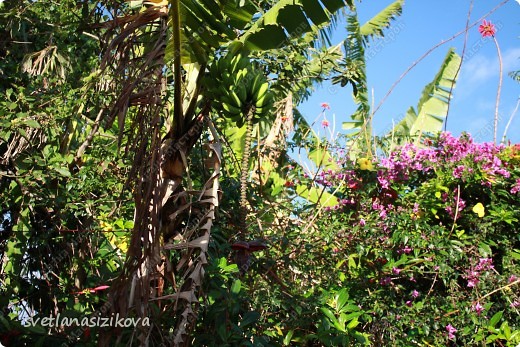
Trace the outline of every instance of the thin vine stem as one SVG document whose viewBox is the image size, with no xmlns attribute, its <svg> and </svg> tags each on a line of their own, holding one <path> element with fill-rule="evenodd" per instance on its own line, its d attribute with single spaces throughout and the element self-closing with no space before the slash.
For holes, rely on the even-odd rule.
<svg viewBox="0 0 520 347">
<path fill-rule="evenodd" d="M 510 0 L 504 0 L 476 21 L 474 22 L 468 27 L 458 32 L 448 39 L 443 40 L 431 48 L 427 51 L 416 61 L 408 67 L 405 71 L 392 85 L 388 91 L 379 103 L 376 108 L 372 113 L 372 116 L 380 109 L 386 100 L 391 94 L 396 87 L 409 72 L 423 60 L 427 57 L 434 51 L 441 46 L 453 40 L 459 36 L 466 33 L 470 29 L 477 25 L 485 18 L 497 10 L 508 2 Z"/>
<path fill-rule="evenodd" d="M 501 90 L 503 79 L 503 65 L 501 51 L 497 40 L 495 36 L 493 34 L 493 40 L 497 49 L 498 58 L 499 62 L 499 80 L 497 90 L 495 109 L 494 124 L 494 135 L 493 140 L 494 144 L 496 144 L 497 136 L 498 125 L 499 115 L 499 109 Z"/>
</svg>

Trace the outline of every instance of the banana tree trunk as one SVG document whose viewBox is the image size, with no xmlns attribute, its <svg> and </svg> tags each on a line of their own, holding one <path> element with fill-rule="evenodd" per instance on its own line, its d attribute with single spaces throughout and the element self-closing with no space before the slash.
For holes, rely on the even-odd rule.
<svg viewBox="0 0 520 347">
<path fill-rule="evenodd" d="M 120 131 L 120 143 L 129 124 L 126 152 L 134 155 L 129 181 L 133 187 L 135 205 L 134 224 L 129 247 L 121 273 L 111 284 L 108 301 L 101 310 L 101 314 L 110 317 L 117 315 L 121 318 L 140 318 L 140 325 L 133 330 L 130 338 L 139 340 L 139 346 L 158 345 L 185 346 L 190 344 L 189 335 L 196 321 L 200 290 L 207 261 L 207 252 L 211 229 L 219 199 L 219 182 L 221 159 L 221 148 L 216 131 L 208 119 L 210 104 L 205 105 L 196 118 L 178 111 L 179 102 L 175 102 L 174 129 L 168 129 L 167 135 L 161 139 L 160 130 L 165 98 L 164 87 L 166 82 L 163 71 L 168 12 L 166 7 L 153 6 L 137 14 L 116 20 L 112 24 L 117 34 L 108 46 L 102 66 L 105 70 L 112 69 L 113 86 L 119 89 L 108 123 L 108 127 L 117 117 Z M 190 152 L 201 136 L 203 129 L 209 127 L 211 140 L 205 146 L 207 157 L 205 164 L 211 176 L 199 190 L 192 189 L 184 190 L 183 183 Z M 98 346 L 111 346 L 122 341 L 122 327 L 112 327 L 100 332 Z M 177 64 L 175 84 L 175 91 L 180 89 L 179 67 Z M 134 49 L 139 42 L 147 42 L 146 46 Z M 177 264 L 171 264 L 173 258 L 179 259 Z M 143 52 L 141 56 L 135 57 L 136 52 Z"/>
</svg>

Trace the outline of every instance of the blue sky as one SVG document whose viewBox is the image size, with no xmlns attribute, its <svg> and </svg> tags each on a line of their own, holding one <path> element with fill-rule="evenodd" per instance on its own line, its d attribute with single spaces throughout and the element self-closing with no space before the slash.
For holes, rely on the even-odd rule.
<svg viewBox="0 0 520 347">
<path fill-rule="evenodd" d="M 470 0 L 439 1 L 409 0 L 404 5 L 403 13 L 387 31 L 386 38 L 367 47 L 367 74 L 370 93 L 374 93 L 373 103 L 377 106 L 394 82 L 417 60 L 431 48 L 465 28 Z M 496 47 L 491 38 L 482 39 L 477 26 L 469 30 L 466 46 L 466 58 L 463 63 L 450 107 L 447 130 L 457 135 L 464 131 L 471 133 L 478 142 L 493 141 L 493 122 L 499 75 L 499 66 Z M 503 82 L 499 109 L 500 121 L 496 138 L 501 139 L 506 125 L 520 97 L 520 84 L 509 77 L 508 72 L 520 69 L 520 2 L 509 0 L 486 18 L 496 25 L 498 29 L 496 36 L 501 50 L 503 62 Z M 450 47 L 454 47 L 457 53 L 461 56 L 464 43 L 464 34 L 436 49 L 407 75 L 394 90 L 374 116 L 374 133 L 378 134 L 392 125 L 392 120 L 398 121 L 410 106 L 416 106 L 423 87 L 433 79 Z M 311 123 L 321 112 L 320 104 L 327 101 L 331 107 L 325 115 L 330 122 L 334 120 L 336 131 L 341 131 L 341 123 L 348 120 L 355 108 L 351 95 L 351 88 L 325 83 L 318 87 L 310 98 L 298 107 Z M 358 2 L 357 8 L 361 24 L 394 1 L 386 0 Z M 477 21 L 501 2 L 474 0 L 470 23 Z M 514 143 L 520 143 L 520 114 L 516 114 L 506 136 Z M 332 38 L 333 43 L 339 43 L 345 36 L 344 23 L 340 23 Z"/>
</svg>

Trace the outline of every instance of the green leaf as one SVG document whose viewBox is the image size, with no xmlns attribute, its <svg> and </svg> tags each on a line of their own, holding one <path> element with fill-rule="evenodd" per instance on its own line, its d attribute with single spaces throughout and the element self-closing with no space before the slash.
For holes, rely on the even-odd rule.
<svg viewBox="0 0 520 347">
<path fill-rule="evenodd" d="M 231 287 L 231 292 L 234 294 L 238 294 L 240 292 L 241 286 L 241 281 L 238 279 L 234 281 Z"/>
<path fill-rule="evenodd" d="M 330 17 L 325 11 L 319 2 L 314 0 L 302 0 L 301 2 L 303 6 L 306 13 L 315 25 L 319 25 L 329 21 Z"/>
<path fill-rule="evenodd" d="M 511 257 L 516 260 L 520 260 L 520 250 L 512 250 L 510 254 Z"/>
<path fill-rule="evenodd" d="M 492 251 L 489 245 L 488 245 L 484 243 L 480 243 L 479 246 L 479 254 L 483 257 L 488 257 L 492 255 Z"/>
<path fill-rule="evenodd" d="M 314 132 L 309 135 L 311 138 L 312 144 L 311 149 L 308 154 L 308 158 L 319 168 L 330 169 L 334 171 L 339 170 L 339 167 L 328 149 L 327 144 L 322 142 Z"/>
<path fill-rule="evenodd" d="M 404 0 L 397 0 L 389 5 L 375 16 L 368 21 L 360 27 L 360 34 L 363 36 L 364 40 L 374 36 L 384 36 L 383 30 L 390 26 L 391 21 L 395 20 L 399 16 L 402 14 L 402 8 L 404 4 Z"/>
<path fill-rule="evenodd" d="M 406 138 L 410 136 L 412 126 L 413 126 L 417 119 L 417 114 L 414 108 L 410 107 L 407 111 L 405 117 L 398 122 L 384 137 L 391 138 L 398 137 L 402 138 Z M 392 151 L 395 146 L 395 143 L 392 143 L 391 147 L 388 151 Z"/>
<path fill-rule="evenodd" d="M 500 331 L 503 332 L 505 339 L 509 341 L 511 338 L 511 330 L 509 326 L 507 321 L 504 321 L 500 327 Z"/>
<path fill-rule="evenodd" d="M 299 196 L 313 203 L 318 204 L 322 207 L 332 207 L 338 204 L 339 202 L 337 197 L 327 192 L 322 189 L 317 188 L 313 186 L 309 188 L 305 185 L 296 185 L 296 191 Z"/>
<path fill-rule="evenodd" d="M 321 307 L 320 309 L 330 321 L 333 325 L 338 326 L 339 326 L 339 323 L 335 316 L 332 312 L 331 310 L 326 307 Z"/>
<path fill-rule="evenodd" d="M 294 4 L 296 5 L 288 5 L 281 9 L 277 18 L 284 28 L 288 32 L 291 37 L 299 37 L 302 32 L 310 32 L 312 29 L 308 22 L 306 17 L 303 11 L 303 6 Z"/>
<path fill-rule="evenodd" d="M 352 5 L 352 0 L 345 1 L 343 0 L 308 0 L 304 2 L 303 0 L 279 0 L 268 10 L 242 35 L 240 39 L 247 48 L 254 50 L 266 50 L 276 48 L 280 48 L 289 45 L 291 41 L 285 33 L 285 29 L 290 33 L 296 34 L 294 38 L 314 30 L 309 24 L 307 18 L 309 18 L 315 23 L 325 23 L 324 17 L 328 17 L 327 12 L 333 14 L 342 8 Z"/>
<path fill-rule="evenodd" d="M 350 321 L 350 322 L 347 326 L 348 329 L 351 330 L 349 329 L 354 329 L 358 324 L 359 326 L 359 322 L 357 318 L 355 318 Z M 358 314 L 361 315 L 361 313 Z"/>
<path fill-rule="evenodd" d="M 347 290 L 344 288 L 343 287 L 336 295 L 336 307 L 338 311 L 342 309 L 347 303 L 349 298 L 349 294 Z"/>
<path fill-rule="evenodd" d="M 329 12 L 334 13 L 340 9 L 344 7 L 345 7 L 346 3 L 342 0 L 321 0 L 321 1 L 325 6 L 327 8 Z M 349 0 L 348 3 L 349 6 L 351 6 L 353 1 Z"/>
<path fill-rule="evenodd" d="M 238 127 L 232 125 L 232 121 L 228 119 L 225 119 L 221 127 L 223 129 L 224 135 L 228 143 L 230 144 L 232 152 L 238 163 L 242 162 L 241 161 L 245 145 L 245 140 L 246 126 Z M 236 170 L 235 174 L 237 175 L 241 170 Z"/>
<path fill-rule="evenodd" d="M 54 167 L 52 168 L 62 176 L 67 177 L 71 177 L 71 175 L 70 171 L 66 168 L 56 167 Z"/>
<path fill-rule="evenodd" d="M 333 171 L 339 170 L 339 167 L 332 156 L 328 150 L 322 147 L 318 147 L 309 151 L 308 158 L 312 160 L 316 165 L 317 167 L 321 168 L 335 170 Z"/>
<path fill-rule="evenodd" d="M 41 126 L 36 120 L 30 119 L 28 119 L 23 122 L 23 123 L 29 127 L 34 128 L 41 128 Z"/>
<path fill-rule="evenodd" d="M 225 3 L 223 11 L 230 19 L 230 23 L 234 27 L 238 29 L 244 29 L 245 26 L 252 22 L 253 16 L 255 11 L 250 11 L 243 7 L 238 7 L 234 1 L 229 1 Z"/>
<path fill-rule="evenodd" d="M 266 25 L 250 35 L 245 43 L 246 47 L 252 50 L 267 50 L 283 46 L 284 42 L 288 42 L 288 38 L 284 30 L 281 26 L 275 25 Z"/>
<path fill-rule="evenodd" d="M 433 133 L 440 131 L 442 127 L 448 108 L 448 103 L 450 99 L 450 88 L 454 87 L 458 76 L 458 69 L 461 63 L 461 58 L 452 48 L 448 52 L 440 68 L 433 81 L 426 86 L 423 91 L 417 107 L 418 112 L 418 116 L 410 130 L 410 135 L 418 135 L 424 132 Z"/>
<path fill-rule="evenodd" d="M 289 330 L 287 334 L 284 338 L 283 343 L 285 345 L 290 345 L 291 340 L 294 333 L 294 330 Z"/>
<path fill-rule="evenodd" d="M 498 312 L 494 314 L 492 318 L 491 318 L 489 322 L 488 327 L 495 328 L 496 324 L 499 322 L 503 315 L 503 311 L 498 311 Z"/>
<path fill-rule="evenodd" d="M 344 130 L 348 130 L 356 128 L 360 128 L 363 124 L 363 122 L 359 122 L 353 121 L 351 122 L 343 122 L 342 125 L 342 129 Z"/>
</svg>

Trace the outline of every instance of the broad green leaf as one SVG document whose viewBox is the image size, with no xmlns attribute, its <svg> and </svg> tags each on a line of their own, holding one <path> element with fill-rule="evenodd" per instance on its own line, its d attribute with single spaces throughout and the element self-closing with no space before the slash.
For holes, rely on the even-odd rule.
<svg viewBox="0 0 520 347">
<path fill-rule="evenodd" d="M 354 121 L 350 122 L 343 122 L 342 125 L 342 129 L 344 130 L 348 130 L 361 127 L 363 124 L 363 122 L 359 122 Z"/>
<path fill-rule="evenodd" d="M 285 345 L 290 345 L 291 340 L 294 333 L 294 330 L 289 330 L 287 334 L 284 338 L 283 343 Z"/>
<path fill-rule="evenodd" d="M 333 314 L 331 310 L 326 307 L 321 307 L 320 309 L 330 321 L 337 321 L 335 315 Z"/>
<path fill-rule="evenodd" d="M 407 137 L 410 135 L 410 131 L 413 125 L 417 119 L 417 114 L 414 108 L 410 107 L 407 111 L 405 117 L 398 122 L 384 137 Z"/>
<path fill-rule="evenodd" d="M 479 254 L 483 257 L 488 257 L 492 255 L 492 251 L 489 245 L 483 242 L 479 244 Z"/>
<path fill-rule="evenodd" d="M 267 50 L 278 47 L 282 46 L 284 42 L 288 41 L 288 38 L 284 30 L 281 26 L 269 24 L 264 26 L 257 31 L 251 34 L 245 44 L 249 49 L 254 50 Z"/>
<path fill-rule="evenodd" d="M 504 333 L 503 334 L 506 340 L 510 340 L 511 338 L 511 330 L 507 321 L 505 321 L 501 324 L 500 329 L 500 331 Z"/>
<path fill-rule="evenodd" d="M 291 37 L 299 37 L 302 32 L 310 32 L 312 29 L 303 11 L 303 7 L 300 5 L 288 5 L 280 10 L 277 20 L 281 23 L 284 29 L 288 32 Z"/>
<path fill-rule="evenodd" d="M 384 36 L 384 29 L 390 26 L 392 20 L 394 20 L 402 14 L 402 8 L 404 4 L 404 0 L 397 0 L 389 5 L 384 9 L 377 14 L 360 27 L 360 33 L 363 37 L 365 41 L 369 38 L 373 36 Z"/>
<path fill-rule="evenodd" d="M 318 1 L 312 0 L 302 0 L 301 2 L 304 8 L 306 13 L 315 25 L 319 25 L 324 23 L 328 21 L 330 17 L 326 12 Z"/>
<path fill-rule="evenodd" d="M 295 33 L 298 37 L 315 29 L 308 22 L 307 18 L 315 23 L 325 23 L 324 18 L 329 16 L 328 13 L 333 14 L 339 10 L 347 6 L 352 6 L 352 0 L 322 0 L 321 2 L 316 0 L 279 0 L 268 10 L 240 37 L 240 41 L 248 48 L 254 50 L 265 50 L 283 47 L 290 44 L 290 39 L 285 35 L 285 30 L 290 33 Z M 318 8 L 317 7 L 321 8 L 321 12 Z"/>
<path fill-rule="evenodd" d="M 28 126 L 32 128 L 40 128 L 41 126 L 36 120 L 30 119 L 28 119 L 23 122 L 23 123 Z"/>
<path fill-rule="evenodd" d="M 489 322 L 488 327 L 495 328 L 496 324 L 499 322 L 503 315 L 503 311 L 499 311 L 493 315 Z"/>
<path fill-rule="evenodd" d="M 58 167 L 54 167 L 52 168 L 62 176 L 67 177 L 71 177 L 71 173 L 70 172 L 67 168 Z"/>
<path fill-rule="evenodd" d="M 350 322 L 347 326 L 348 329 L 354 329 L 358 324 L 359 326 L 359 322 L 357 318 L 355 318 L 350 321 Z M 360 315 L 362 314 L 360 313 L 359 313 Z"/>
<path fill-rule="evenodd" d="M 338 310 L 341 310 L 347 303 L 349 298 L 349 294 L 347 290 L 345 289 L 341 289 L 336 295 L 336 305 Z"/>
<path fill-rule="evenodd" d="M 231 292 L 234 294 L 238 294 L 240 292 L 241 288 L 241 281 L 238 279 L 234 281 L 231 287 Z"/>
<path fill-rule="evenodd" d="M 340 331 L 345 332 L 345 330 L 344 326 L 342 326 L 336 317 L 332 312 L 331 310 L 326 307 L 321 307 L 320 309 L 326 316 L 334 326 L 334 327 Z"/>
<path fill-rule="evenodd" d="M 309 188 L 305 185 L 296 185 L 296 191 L 299 196 L 313 203 L 318 204 L 323 207 L 332 207 L 338 204 L 338 198 L 322 189 L 319 189 L 313 186 Z"/>
<path fill-rule="evenodd" d="M 450 96 L 449 93 L 450 88 L 454 87 L 457 77 L 458 68 L 461 62 L 461 57 L 451 48 L 447 54 L 440 68 L 433 81 L 426 86 L 423 91 L 417 107 L 418 112 L 418 116 L 410 130 L 410 135 L 419 135 L 424 132 L 433 133 L 440 131 L 442 127 L 448 108 L 448 104 Z"/>
<path fill-rule="evenodd" d="M 245 143 L 246 126 L 245 125 L 239 128 L 235 126 L 233 126 L 231 120 L 225 118 L 225 123 L 223 123 L 221 127 L 223 130 L 224 135 L 227 141 L 230 145 L 230 150 L 232 151 L 234 158 L 239 164 L 241 161 L 244 149 Z M 240 170 L 236 170 L 237 174 Z"/>
<path fill-rule="evenodd" d="M 340 9 L 346 6 L 346 5 L 350 6 L 354 5 L 352 0 L 346 0 L 346 2 L 342 0 L 321 0 L 321 1 L 325 6 L 330 13 L 334 13 Z"/>
<path fill-rule="evenodd" d="M 334 171 L 339 170 L 339 166 L 331 155 L 329 151 L 321 146 L 316 147 L 316 148 L 311 150 L 308 154 L 308 158 L 312 160 L 316 165 L 318 167 L 324 169 L 330 169 Z"/>
<path fill-rule="evenodd" d="M 510 254 L 511 257 L 516 260 L 520 260 L 520 250 L 512 250 Z"/>
</svg>

